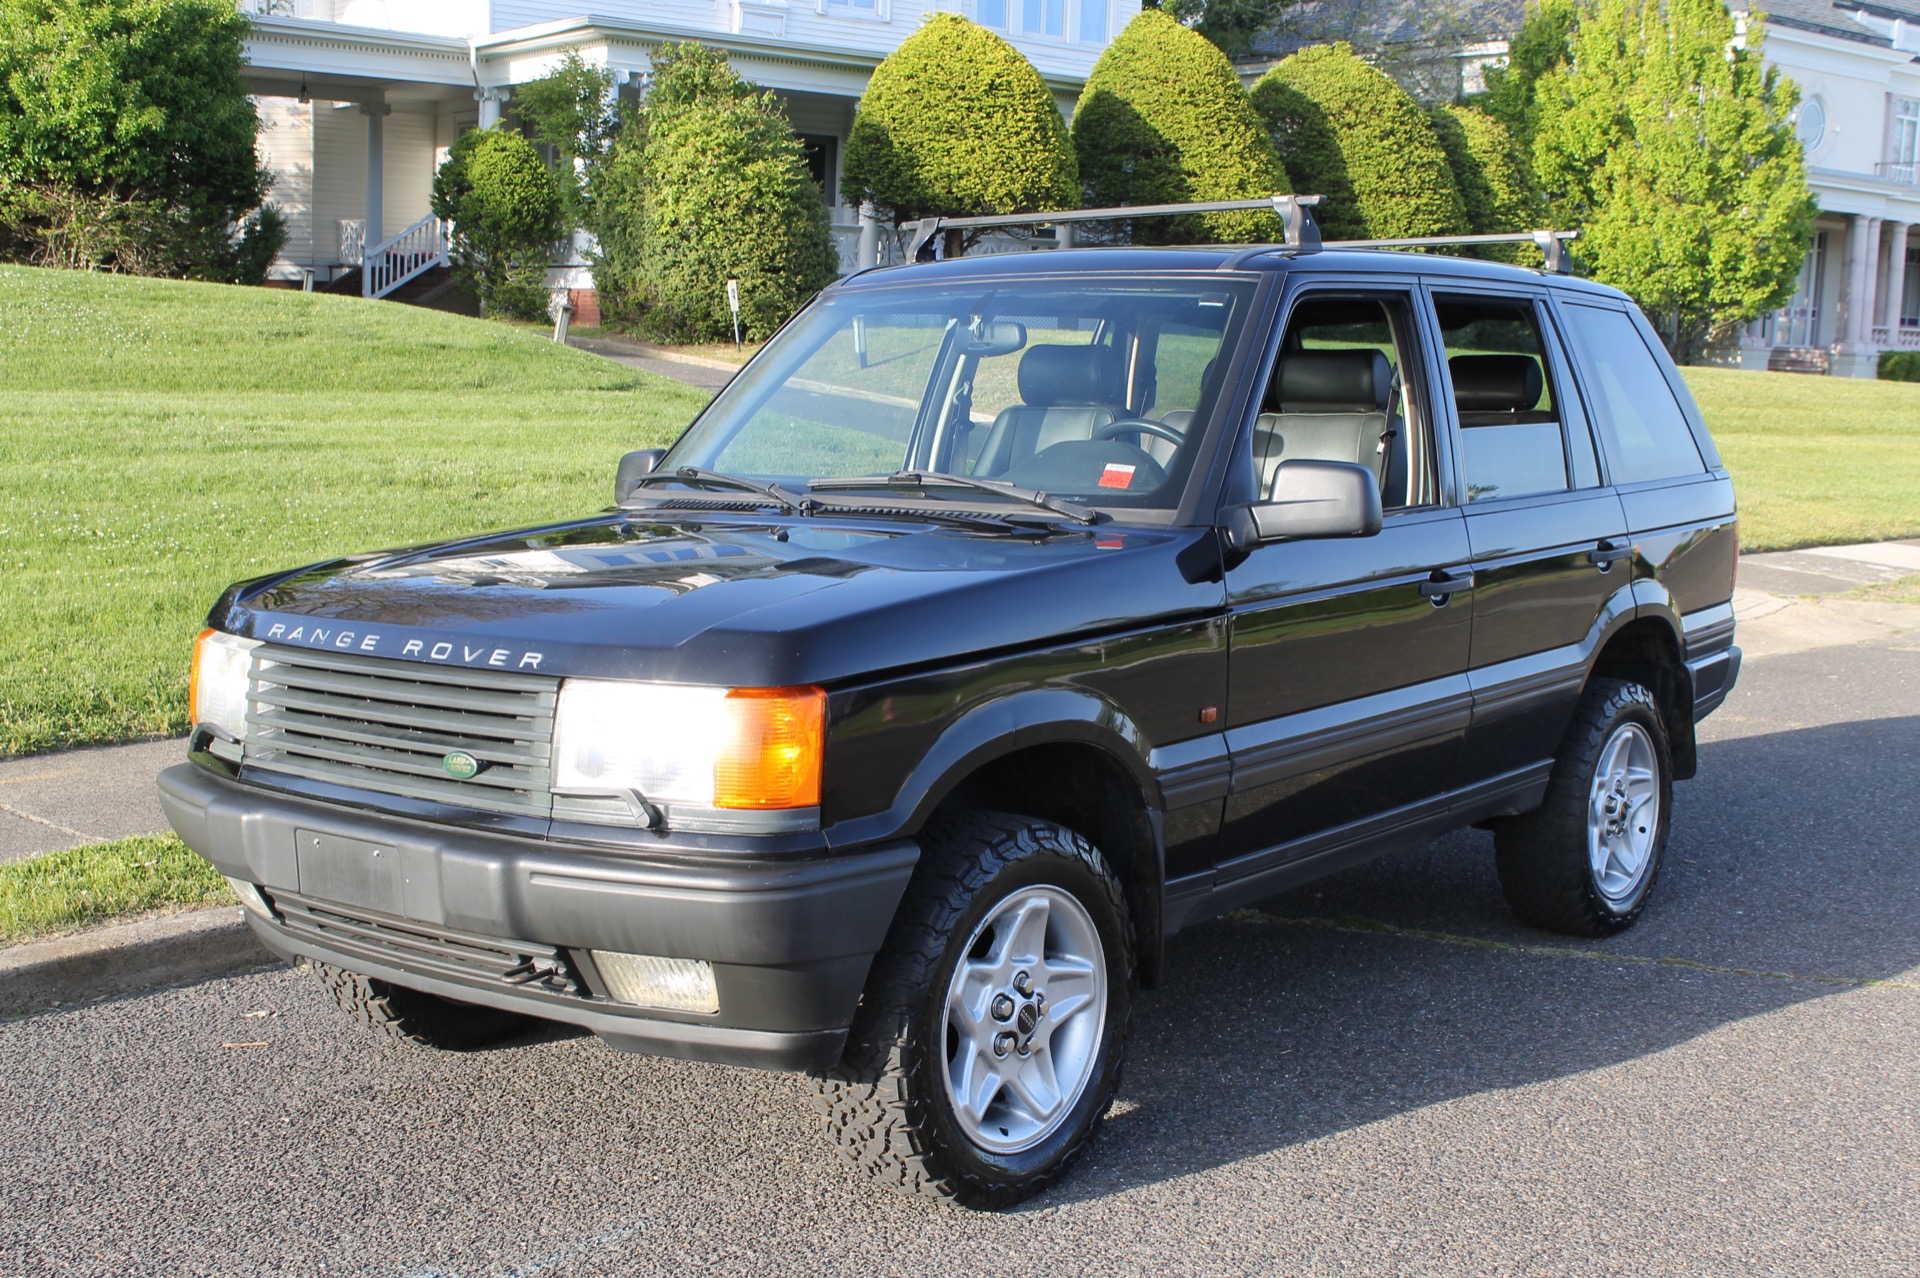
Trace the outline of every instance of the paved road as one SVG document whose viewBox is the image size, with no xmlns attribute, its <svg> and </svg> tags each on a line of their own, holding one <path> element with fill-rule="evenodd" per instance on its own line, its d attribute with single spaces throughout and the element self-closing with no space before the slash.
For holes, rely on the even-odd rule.
<svg viewBox="0 0 1920 1278">
<path fill-rule="evenodd" d="M 0 1024 L 0 1274 L 368 1274 L 412 1278 L 713 1273 L 878 1275 L 1239 1273 L 1912 1275 L 1920 1263 L 1920 786 L 1920 642 L 1900 638 L 1753 661 L 1732 702 L 1706 725 L 1702 778 L 1679 789 L 1671 859 L 1652 915 L 1616 942 L 1579 947 L 1519 928 L 1503 913 L 1484 835 L 1462 834 L 1198 928 L 1176 940 L 1167 987 L 1144 998 L 1126 1086 L 1100 1143 L 1067 1185 L 1016 1213 L 972 1216 L 865 1189 L 815 1133 L 800 1079 L 613 1054 L 590 1038 L 559 1035 L 463 1057 L 391 1049 L 343 1024 L 308 977 L 282 969 Z"/>
</svg>

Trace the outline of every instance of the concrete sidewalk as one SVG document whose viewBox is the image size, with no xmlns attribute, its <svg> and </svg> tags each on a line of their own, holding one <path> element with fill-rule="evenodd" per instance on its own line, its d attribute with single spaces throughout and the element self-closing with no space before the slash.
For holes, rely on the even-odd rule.
<svg viewBox="0 0 1920 1278">
<path fill-rule="evenodd" d="M 1746 556 L 1741 561 L 1735 604 L 1740 643 L 1749 659 L 1906 634 L 1920 645 L 1920 605 L 1885 604 L 1831 597 L 1862 586 L 1920 572 L 1920 541 L 1916 540 Z M 184 742 L 178 739 L 62 752 L 0 761 L 0 862 L 126 835 L 166 830 L 153 781 L 160 770 L 184 759 Z"/>
</svg>

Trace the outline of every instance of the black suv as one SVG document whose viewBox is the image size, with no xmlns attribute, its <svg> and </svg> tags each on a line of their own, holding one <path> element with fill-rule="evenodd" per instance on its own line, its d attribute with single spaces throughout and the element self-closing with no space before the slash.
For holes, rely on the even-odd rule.
<svg viewBox="0 0 1920 1278">
<path fill-rule="evenodd" d="M 1084 1147 L 1116 1092 L 1135 987 L 1158 979 L 1165 938 L 1189 923 L 1469 823 L 1491 828 L 1504 893 L 1523 920 L 1574 935 L 1616 932 L 1641 912 L 1662 862 L 1673 782 L 1695 771 L 1695 725 L 1734 684 L 1735 495 L 1698 410 L 1644 318 L 1619 292 L 1546 272 L 1423 254 L 1273 246 L 1253 249 L 1073 249 L 947 260 L 862 273 L 825 292 L 744 368 L 670 449 L 624 459 L 612 509 L 574 522 L 326 562 L 236 585 L 220 599 L 195 653 L 192 756 L 159 782 L 172 825 L 233 882 L 267 946 L 311 963 L 346 1010 L 390 1035 L 451 1048 L 512 1034 L 529 1016 L 583 1026 L 617 1048 L 812 1073 L 828 1132 L 877 1180 L 976 1206 L 1008 1205 L 1053 1181 Z"/>
</svg>

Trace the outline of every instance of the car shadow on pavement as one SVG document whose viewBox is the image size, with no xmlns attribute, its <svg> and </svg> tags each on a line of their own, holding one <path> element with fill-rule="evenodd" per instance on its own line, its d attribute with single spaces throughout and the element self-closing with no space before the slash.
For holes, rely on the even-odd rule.
<svg viewBox="0 0 1920 1278">
<path fill-rule="evenodd" d="M 1129 1066 L 1115 1109 L 1084 1165 L 1034 1207 L 1090 1199 L 1214 1168 L 1457 1098 L 1509 1089 L 1638 1060 L 1741 1020 L 1906 973 L 1920 965 L 1920 860 L 1910 854 L 1920 822 L 1920 717 L 1905 716 L 1702 743 L 1700 778 L 1678 786 L 1667 862 L 1648 913 L 1626 934 L 1598 942 L 1526 929 L 1507 914 L 1493 869 L 1491 836 L 1470 830 L 1364 866 L 1191 929 L 1170 943 L 1165 982 L 1136 1003 Z"/>
</svg>

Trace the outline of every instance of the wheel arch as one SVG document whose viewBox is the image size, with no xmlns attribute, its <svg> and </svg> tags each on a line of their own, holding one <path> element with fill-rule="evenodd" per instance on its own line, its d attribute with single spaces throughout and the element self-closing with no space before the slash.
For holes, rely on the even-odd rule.
<svg viewBox="0 0 1920 1278">
<path fill-rule="evenodd" d="M 1606 636 L 1590 667 L 1589 676 L 1627 679 L 1642 684 L 1654 694 L 1666 723 L 1674 780 L 1690 779 L 1697 772 L 1697 747 L 1694 727 L 1692 678 L 1684 658 L 1684 630 L 1671 597 L 1657 582 L 1645 580 L 1634 583 L 1634 612 Z"/>
</svg>

